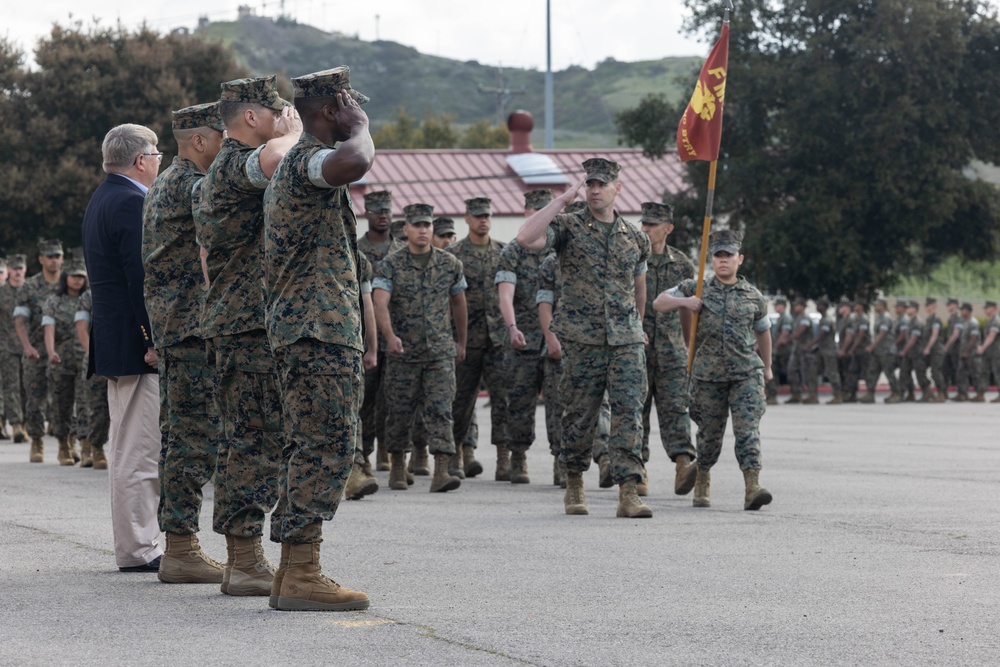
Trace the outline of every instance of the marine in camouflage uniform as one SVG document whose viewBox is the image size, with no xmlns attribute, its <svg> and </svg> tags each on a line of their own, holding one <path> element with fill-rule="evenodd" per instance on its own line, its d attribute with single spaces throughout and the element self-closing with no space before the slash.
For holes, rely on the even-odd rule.
<svg viewBox="0 0 1000 667">
<path fill-rule="evenodd" d="M 907 313 L 909 319 L 906 331 L 906 340 L 898 354 L 903 357 L 900 367 L 901 373 L 905 371 L 913 384 L 912 374 L 916 374 L 916 384 L 920 386 L 921 390 L 926 393 L 929 383 L 926 374 L 920 342 L 923 337 L 924 323 L 919 319 L 918 312 L 919 306 L 914 300 L 907 303 Z M 911 388 L 910 393 L 906 400 L 915 400 L 910 397 L 913 392 Z"/>
<path fill-rule="evenodd" d="M 649 238 L 622 218 L 614 208 L 614 201 L 621 188 L 619 164 L 602 158 L 591 158 L 583 163 L 584 180 L 528 219 L 517 235 L 520 244 L 537 248 L 544 234 L 546 248 L 554 249 L 558 257 L 563 281 L 562 292 L 551 328 L 560 340 L 564 356 L 560 392 L 564 405 L 561 458 L 567 469 L 567 490 L 563 501 L 566 514 L 589 514 L 584 494 L 582 473 L 589 468 L 592 443 L 591 439 L 597 424 L 601 403 L 607 391 L 611 412 L 609 451 L 612 480 L 620 486 L 617 516 L 633 518 L 652 517 L 652 510 L 638 498 L 638 484 L 643 481 L 642 440 L 642 410 L 647 384 L 642 315 L 645 304 L 645 277 L 650 250 Z M 575 198 L 578 190 L 585 185 L 589 207 L 576 214 L 559 214 L 560 209 Z"/>
<path fill-rule="evenodd" d="M 500 256 L 504 244 L 490 238 L 489 233 L 491 222 L 491 200 L 482 196 L 466 200 L 466 221 L 469 225 L 469 235 L 448 249 L 462 264 L 467 284 L 466 296 L 468 316 L 467 346 L 465 360 L 456 364 L 456 392 L 452 410 L 454 421 L 454 438 L 457 443 L 465 440 L 475 411 L 480 383 L 485 382 L 491 400 L 491 441 L 497 448 L 497 464 L 495 480 L 509 481 L 509 456 L 507 432 L 508 416 L 508 379 L 506 375 L 504 346 L 497 343 L 497 336 L 506 336 L 499 306 L 498 295 L 494 283 Z M 482 465 L 474 459 L 475 443 L 455 453 L 458 459 L 460 454 L 465 476 L 473 477 L 482 472 Z"/>
<path fill-rule="evenodd" d="M 960 401 L 984 402 L 986 389 L 985 384 L 982 379 L 982 359 L 975 351 L 982 339 L 979 322 L 972 315 L 972 304 L 965 303 L 960 306 L 960 321 L 955 325 L 960 334 L 956 346 L 959 356 L 959 363 L 956 376 L 957 395 L 951 400 Z M 970 399 L 968 392 L 970 385 L 975 389 L 976 395 Z"/>
<path fill-rule="evenodd" d="M 270 171 L 300 133 L 299 120 L 288 112 L 275 87 L 275 77 L 235 80 L 221 84 L 220 111 L 228 132 L 219 153 L 193 191 L 192 204 L 197 239 L 205 254 L 209 287 L 204 297 L 199 336 L 210 341 L 215 355 L 214 385 L 221 425 L 216 469 L 213 529 L 225 535 L 234 555 L 227 563 L 222 591 L 232 595 L 269 595 L 271 568 L 260 545 L 265 515 L 274 507 L 279 495 L 279 470 L 283 441 L 281 402 L 276 368 L 265 329 L 265 302 L 263 254 L 263 197 Z M 245 118 L 253 112 L 273 134 L 265 145 L 261 127 L 251 127 Z"/>
<path fill-rule="evenodd" d="M 957 383 L 958 371 L 960 364 L 959 340 L 961 336 L 963 320 L 960 312 L 958 299 L 952 297 L 947 300 L 946 307 L 949 313 L 944 332 L 946 336 L 943 348 L 943 363 L 942 370 L 946 387 Z"/>
<path fill-rule="evenodd" d="M 870 353 L 868 347 L 872 339 L 870 333 L 871 323 L 863 303 L 854 303 L 854 309 L 853 318 L 850 324 L 851 342 L 848 352 L 850 359 L 847 387 L 852 398 L 856 399 L 860 380 L 867 377 L 867 371 L 870 364 Z M 876 387 L 871 386 L 869 391 L 873 393 Z"/>
<path fill-rule="evenodd" d="M 771 493 L 759 486 L 758 477 L 761 466 L 759 423 L 765 411 L 764 381 L 770 374 L 770 322 L 767 315 L 767 302 L 761 293 L 736 272 L 744 257 L 739 253 L 743 234 L 723 229 L 710 235 L 709 248 L 715 274 L 704 286 L 701 300 L 691 299 L 697 290 L 697 280 L 686 280 L 665 295 L 663 306 L 700 309 L 692 371 L 691 416 L 698 426 L 697 475 L 693 503 L 695 507 L 710 507 L 710 470 L 718 460 L 729 415 L 732 414 L 736 458 L 744 475 L 746 490 L 744 510 L 756 510 L 772 501 Z M 663 309 L 659 300 L 656 308 Z"/>
<path fill-rule="evenodd" d="M 792 344 L 790 339 L 793 327 L 792 317 L 787 311 L 788 301 L 784 298 L 777 298 L 774 303 L 774 309 L 778 316 L 773 322 L 771 328 L 771 335 L 774 342 L 773 363 L 773 378 L 767 385 L 766 389 L 767 405 L 778 405 L 777 398 L 778 388 L 782 381 L 788 382 L 789 375 L 788 370 L 789 359 L 791 355 Z"/>
<path fill-rule="evenodd" d="M 388 454 L 385 448 L 386 403 L 383 385 L 387 358 L 386 343 L 380 331 L 378 337 L 378 360 L 375 368 L 365 370 L 365 392 L 361 410 L 362 428 L 362 453 L 366 462 L 375 448 L 376 439 L 379 447 L 376 463 L 377 470 L 388 470 Z M 390 191 L 375 191 L 364 194 L 365 214 L 370 229 L 358 239 L 358 250 L 366 255 L 373 268 L 387 256 L 406 245 L 391 236 L 389 229 L 392 210 L 392 199 Z"/>
<path fill-rule="evenodd" d="M 45 434 L 45 415 L 49 400 L 48 363 L 40 354 L 45 351 L 41 321 L 43 304 L 49 295 L 54 294 L 58 288 L 63 256 L 62 243 L 57 240 L 40 240 L 39 245 L 39 261 L 43 267 L 43 271 L 27 279 L 18 294 L 18 303 L 13 312 L 16 331 L 21 342 L 24 355 L 22 362 L 22 372 L 25 394 L 25 426 L 32 443 L 30 461 L 42 462 L 42 438 Z"/>
<path fill-rule="evenodd" d="M 793 312 L 790 319 L 788 339 L 791 347 L 787 369 L 791 396 L 786 404 L 798 404 L 803 402 L 801 394 L 803 386 L 808 386 L 809 395 L 807 401 L 811 403 L 817 403 L 818 399 L 813 393 L 814 386 L 809 382 L 816 362 L 816 355 L 812 346 L 813 339 L 812 322 L 809 316 L 805 311 L 806 301 L 801 298 L 795 298 L 792 306 Z"/>
<path fill-rule="evenodd" d="M 3 403 L 6 420 L 11 424 L 13 441 L 18 443 L 27 441 L 27 434 L 23 426 L 24 418 L 25 398 L 23 388 L 21 362 L 23 350 L 14 328 L 13 313 L 18 301 L 18 294 L 24 285 L 25 259 L 24 255 L 13 255 L 7 259 L 9 278 L 0 287 L 0 378 L 2 382 Z"/>
<path fill-rule="evenodd" d="M 991 373 L 996 384 L 1000 384 L 1000 337 L 1000 316 L 997 311 L 997 303 L 993 301 L 985 301 L 985 312 L 988 319 L 983 328 L 983 341 L 976 349 L 976 353 L 982 357 L 982 365 L 980 385 L 983 389 L 983 394 L 989 385 Z M 1000 394 L 990 402 L 993 403 L 1000 403 Z"/>
<path fill-rule="evenodd" d="M 839 404 L 843 402 L 843 396 L 840 373 L 840 357 L 836 339 L 838 323 L 830 309 L 830 304 L 824 297 L 817 301 L 817 309 L 821 315 L 811 347 L 814 357 L 809 365 L 808 378 L 808 385 L 811 402 L 817 402 L 819 380 L 821 375 L 825 376 L 830 383 L 833 397 L 827 404 Z"/>
<path fill-rule="evenodd" d="M 842 402 L 847 403 L 856 402 L 856 387 L 853 393 L 849 385 L 851 364 L 850 347 L 853 339 L 855 318 L 853 312 L 853 302 L 842 297 L 837 307 L 836 329 L 838 380 L 842 388 L 841 394 Z"/>
<path fill-rule="evenodd" d="M 281 494 L 272 518 L 271 539 L 282 544 L 282 561 L 275 575 L 270 605 L 285 610 L 346 610 L 367 608 L 370 599 L 363 593 L 351 591 L 322 576 L 319 557 L 324 522 L 334 518 L 354 463 L 363 391 L 364 318 L 358 264 L 357 223 L 348 188 L 371 168 L 375 155 L 366 117 L 358 105 L 368 99 L 350 88 L 349 68 L 341 67 L 293 79 L 297 108 L 302 115 L 305 131 L 281 162 L 264 197 L 267 292 L 266 324 L 268 337 L 280 372 L 286 446 L 280 463 Z"/>
<path fill-rule="evenodd" d="M 160 579 L 172 583 L 222 583 L 224 574 L 221 565 L 203 555 L 192 536 L 198 532 L 203 495 L 201 490 L 211 479 L 217 463 L 221 423 L 215 398 L 214 363 L 210 364 L 201 330 L 203 283 L 200 256 L 192 210 L 192 191 L 220 150 L 225 128 L 216 102 L 189 107 L 173 112 L 172 129 L 180 149 L 171 166 L 159 174 L 146 196 L 143 211 L 142 259 L 145 273 L 144 286 L 146 307 L 158 356 L 161 446 L 158 468 L 160 491 L 158 517 L 160 529 L 166 534 L 167 548 L 161 563 Z"/>
<path fill-rule="evenodd" d="M 896 365 L 896 332 L 894 323 L 891 317 L 887 312 L 887 302 L 883 299 L 878 299 L 874 306 L 875 318 L 872 330 L 874 338 L 868 345 L 868 350 L 871 355 L 866 377 L 867 393 L 860 401 L 864 403 L 875 403 L 875 391 L 879 377 L 884 373 L 890 386 L 891 394 L 884 402 L 888 404 L 900 403 L 902 399 L 895 371 Z"/>
<path fill-rule="evenodd" d="M 504 331 L 491 331 L 495 344 L 506 347 L 506 364 L 509 372 L 508 393 L 508 447 L 511 453 L 510 482 L 515 483 L 530 483 L 526 454 L 535 438 L 535 418 L 538 396 L 544 385 L 544 359 L 541 355 L 543 337 L 536 302 L 540 279 L 539 267 L 549 254 L 542 250 L 527 250 L 515 240 L 505 246 L 501 253 L 495 279 L 504 326 Z M 552 192 L 548 188 L 525 192 L 525 213 L 528 217 L 552 201 Z"/>
<path fill-rule="evenodd" d="M 679 495 L 686 495 L 693 487 L 696 469 L 691 465 L 696 455 L 691 436 L 687 366 L 687 350 L 678 312 L 658 313 L 652 307 L 653 301 L 658 294 L 695 276 L 695 266 L 681 251 L 666 244 L 667 236 L 673 231 L 672 210 L 667 204 L 653 202 L 642 203 L 642 212 L 639 222 L 651 241 L 651 253 L 647 261 L 646 286 L 646 303 L 642 327 L 647 338 L 646 353 L 646 364 L 648 387 L 643 408 L 643 458 L 648 459 L 649 436 L 651 429 L 651 410 L 655 400 L 662 446 L 676 468 L 674 491 Z"/>
<path fill-rule="evenodd" d="M 909 330 L 912 317 L 907 312 L 909 303 L 904 300 L 898 300 L 895 305 L 896 317 L 896 338 L 898 377 L 901 395 L 905 401 L 914 401 L 914 385 L 910 358 L 902 353 L 909 339 Z"/>
<path fill-rule="evenodd" d="M 62 465 L 73 465 L 83 457 L 76 456 L 75 439 L 74 409 L 83 392 L 82 363 L 84 359 L 84 351 L 77 335 L 75 315 L 78 309 L 80 296 L 86 289 L 86 271 L 81 250 L 78 255 L 67 259 L 57 292 L 48 296 L 43 304 L 41 321 L 49 366 L 49 385 L 52 396 L 51 429 L 59 444 L 58 462 Z M 76 293 L 70 291 L 71 279 Z M 89 459 L 90 452 L 84 452 Z"/>
<path fill-rule="evenodd" d="M 389 357 L 385 378 L 386 392 L 392 399 L 388 406 L 386 442 L 391 459 L 390 489 L 407 490 L 405 453 L 410 446 L 410 433 L 415 424 L 425 433 L 426 444 L 435 461 L 431 491 L 442 492 L 459 488 L 460 478 L 449 475 L 448 468 L 456 449 L 451 408 L 455 395 L 455 359 L 461 359 L 465 341 L 464 294 L 466 285 L 461 260 L 430 245 L 433 206 L 418 203 L 405 206 L 408 247 L 392 254 L 379 263 L 372 286 L 379 327 L 387 341 Z M 457 344 L 452 332 L 454 314 Z"/>
<path fill-rule="evenodd" d="M 936 392 L 928 389 L 929 385 L 921 382 L 922 391 L 921 402 L 945 402 L 948 397 L 948 388 L 945 382 L 943 370 L 944 362 L 944 335 L 943 325 L 940 319 L 936 314 L 937 304 L 936 299 L 928 297 L 925 303 L 927 315 L 919 345 L 919 353 L 915 367 L 919 380 L 926 379 L 929 374 L 934 383 Z"/>
</svg>

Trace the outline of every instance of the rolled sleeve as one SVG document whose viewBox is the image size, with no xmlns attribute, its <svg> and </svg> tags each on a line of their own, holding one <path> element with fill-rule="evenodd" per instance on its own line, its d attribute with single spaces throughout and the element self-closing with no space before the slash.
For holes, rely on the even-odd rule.
<svg viewBox="0 0 1000 667">
<path fill-rule="evenodd" d="M 29 307 L 23 305 L 19 305 L 14 308 L 12 315 L 14 318 L 18 317 L 31 318 L 31 311 Z"/>
<path fill-rule="evenodd" d="M 85 310 L 77 311 L 74 316 L 74 322 L 84 321 L 85 322 L 91 322 L 91 316 L 90 312 Z"/>
<path fill-rule="evenodd" d="M 554 291 L 546 289 L 541 289 L 536 292 L 536 304 L 545 303 L 554 304 L 555 300 L 554 295 Z"/>
<path fill-rule="evenodd" d="M 517 274 L 511 271 L 501 270 L 496 273 L 495 283 L 504 283 L 517 284 Z"/>
<path fill-rule="evenodd" d="M 362 281 L 360 284 L 360 290 L 362 294 L 371 294 L 373 289 L 373 284 L 369 281 Z"/>
<path fill-rule="evenodd" d="M 754 330 L 758 333 L 763 333 L 770 330 L 770 322 L 769 318 L 765 315 L 755 321 L 753 326 Z"/>
<path fill-rule="evenodd" d="M 382 276 L 378 276 L 373 279 L 371 284 L 373 289 L 380 289 L 387 292 L 391 293 L 393 290 L 393 282 L 388 278 Z"/>
<path fill-rule="evenodd" d="M 263 171 L 260 162 L 260 155 L 265 145 L 259 147 L 248 156 L 245 167 L 248 180 L 252 186 L 261 189 L 265 189 L 269 183 L 270 180 Z"/>
<path fill-rule="evenodd" d="M 55 326 L 56 322 L 55 318 L 50 316 L 46 315 L 42 317 L 41 322 L 43 326 Z"/>
<path fill-rule="evenodd" d="M 329 189 L 336 187 L 329 184 L 325 179 L 322 172 L 323 163 L 328 155 L 333 153 L 333 149 L 321 149 L 314 154 L 308 161 L 307 174 L 309 181 L 318 188 Z"/>
<path fill-rule="evenodd" d="M 637 264 L 634 270 L 634 277 L 638 277 L 647 273 L 648 271 L 648 266 L 647 261 L 643 260 Z"/>
<path fill-rule="evenodd" d="M 452 297 L 462 293 L 466 291 L 468 286 L 463 274 L 458 281 L 453 284 L 449 290 L 449 293 Z"/>
</svg>

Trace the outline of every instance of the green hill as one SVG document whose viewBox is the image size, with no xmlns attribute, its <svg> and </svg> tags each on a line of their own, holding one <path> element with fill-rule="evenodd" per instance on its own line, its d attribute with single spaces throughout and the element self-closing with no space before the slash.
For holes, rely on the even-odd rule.
<svg viewBox="0 0 1000 667">
<path fill-rule="evenodd" d="M 497 68 L 472 61 L 464 62 L 422 54 L 413 48 L 389 41 L 366 42 L 351 36 L 327 32 L 289 20 L 249 17 L 233 22 L 208 23 L 195 33 L 206 39 L 221 41 L 231 46 L 246 66 L 256 74 L 277 73 L 290 77 L 342 64 L 350 65 L 355 86 L 373 99 L 365 108 L 375 124 L 390 120 L 399 107 L 405 107 L 419 119 L 428 113 L 449 113 L 458 125 L 496 117 L 495 95 L 479 91 L 480 86 L 496 86 Z M 554 73 L 556 144 L 586 147 L 616 144 L 615 112 L 634 106 L 648 93 L 664 93 L 673 101 L 689 94 L 688 88 L 696 79 L 701 58 L 675 58 L 629 63 L 607 59 L 592 70 L 576 66 Z M 505 68 L 503 73 L 507 89 L 525 91 L 513 97 L 505 108 L 507 113 L 519 108 L 529 110 L 537 120 L 534 141 L 541 142 L 544 118 L 544 71 Z"/>
</svg>

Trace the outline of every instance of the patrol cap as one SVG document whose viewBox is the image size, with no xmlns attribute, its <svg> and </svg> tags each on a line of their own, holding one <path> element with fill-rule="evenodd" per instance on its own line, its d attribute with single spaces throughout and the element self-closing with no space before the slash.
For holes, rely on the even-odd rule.
<svg viewBox="0 0 1000 667">
<path fill-rule="evenodd" d="M 567 214 L 577 214 L 581 213 L 587 209 L 587 205 L 585 201 L 581 200 L 577 200 L 565 206 L 563 210 Z"/>
<path fill-rule="evenodd" d="M 672 208 L 668 204 L 657 202 L 645 202 L 641 204 L 641 215 L 639 221 L 640 223 L 657 225 L 662 224 L 668 224 L 672 223 Z"/>
<path fill-rule="evenodd" d="M 478 216 L 491 215 L 492 213 L 491 207 L 492 201 L 486 197 L 475 197 L 470 199 L 465 200 L 466 210 L 466 214 L 472 216 Z"/>
<path fill-rule="evenodd" d="M 432 224 L 433 218 L 433 206 L 428 204 L 416 203 L 404 207 L 405 222 L 412 225 L 421 222 Z"/>
<path fill-rule="evenodd" d="M 438 217 L 433 220 L 433 232 L 435 236 L 441 236 L 455 233 L 455 224 L 452 218 L 445 217 Z"/>
<path fill-rule="evenodd" d="M 15 254 L 8 257 L 6 261 L 9 268 L 13 269 L 26 268 L 26 256 L 22 254 Z"/>
<path fill-rule="evenodd" d="M 390 223 L 390 236 L 398 240 L 408 240 L 403 229 L 405 221 L 404 219 L 399 219 Z"/>
<path fill-rule="evenodd" d="M 528 190 L 524 195 L 525 209 L 530 209 L 539 210 L 543 208 L 551 202 L 553 198 L 552 190 L 547 188 Z"/>
<path fill-rule="evenodd" d="M 65 262 L 63 266 L 63 272 L 70 276 L 80 276 L 87 277 L 87 272 L 84 257 L 83 248 L 74 248 L 68 251 Z"/>
<path fill-rule="evenodd" d="M 39 239 L 38 244 L 38 255 L 63 255 L 63 249 L 61 241 L 57 239 Z"/>
<path fill-rule="evenodd" d="M 912 300 L 907 303 L 907 307 L 910 308 L 918 309 L 919 308 L 919 304 L 916 300 Z"/>
<path fill-rule="evenodd" d="M 179 130 L 196 129 L 204 127 L 224 131 L 225 127 L 219 111 L 219 102 L 214 102 L 190 106 L 172 112 L 172 130 Z"/>
<path fill-rule="evenodd" d="M 374 213 L 381 212 L 391 212 L 392 208 L 392 200 L 391 191 L 385 190 L 368 192 L 364 195 L 365 211 Z"/>
<path fill-rule="evenodd" d="M 709 239 L 709 253 L 714 256 L 718 252 L 724 251 L 734 255 L 739 254 L 743 238 L 743 233 L 733 230 L 725 229 L 712 232 Z"/>
<path fill-rule="evenodd" d="M 957 298 L 953 297 L 948 297 L 946 305 L 959 305 L 959 301 Z"/>
<path fill-rule="evenodd" d="M 231 80 L 221 84 L 220 102 L 256 103 L 270 109 L 279 111 L 290 104 L 281 98 L 276 87 L 276 74 L 265 77 L 254 77 Z"/>
<path fill-rule="evenodd" d="M 828 297 L 821 297 L 816 300 L 816 304 L 817 308 L 828 308 L 830 304 Z"/>
<path fill-rule="evenodd" d="M 995 308 L 997 307 L 997 303 L 998 302 L 989 300 L 985 302 L 984 307 L 987 308 Z"/>
<path fill-rule="evenodd" d="M 779 297 L 775 299 L 774 303 L 776 306 L 779 305 L 787 305 L 788 301 L 785 297 Z"/>
<path fill-rule="evenodd" d="M 803 297 L 798 297 L 793 300 L 793 307 L 796 306 L 800 306 L 805 307 L 806 305 L 806 301 Z"/>
<path fill-rule="evenodd" d="M 291 79 L 293 85 L 295 98 L 324 97 L 331 97 L 344 90 L 361 105 L 369 102 L 370 98 L 352 88 L 350 82 L 350 69 L 346 65 L 312 73 Z"/>
<path fill-rule="evenodd" d="M 937 299 L 933 297 L 927 297 L 925 300 L 925 306 L 934 305 L 937 303 Z"/>
<path fill-rule="evenodd" d="M 887 308 L 888 307 L 887 300 L 883 298 L 880 298 L 875 301 L 875 305 L 880 305 Z"/>
<path fill-rule="evenodd" d="M 591 158 L 581 163 L 586 175 L 586 181 L 597 180 L 607 184 L 618 178 L 620 170 L 620 165 L 613 161 L 602 158 Z"/>
<path fill-rule="evenodd" d="M 967 302 L 961 304 L 960 309 L 961 310 L 970 312 L 974 309 L 973 308 L 971 304 Z"/>
</svg>

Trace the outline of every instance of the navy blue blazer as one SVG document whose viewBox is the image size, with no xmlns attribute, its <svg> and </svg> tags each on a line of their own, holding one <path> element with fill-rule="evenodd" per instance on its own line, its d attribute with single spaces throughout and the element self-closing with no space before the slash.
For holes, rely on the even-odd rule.
<svg viewBox="0 0 1000 667">
<path fill-rule="evenodd" d="M 123 376 L 157 372 L 144 361 L 144 355 L 153 345 L 148 315 L 145 309 L 143 291 L 144 271 L 141 259 L 143 192 L 128 179 L 116 174 L 109 174 L 95 191 L 84 214 L 82 230 L 83 245 L 93 303 L 88 374 L 107 376 Z"/>
</svg>

